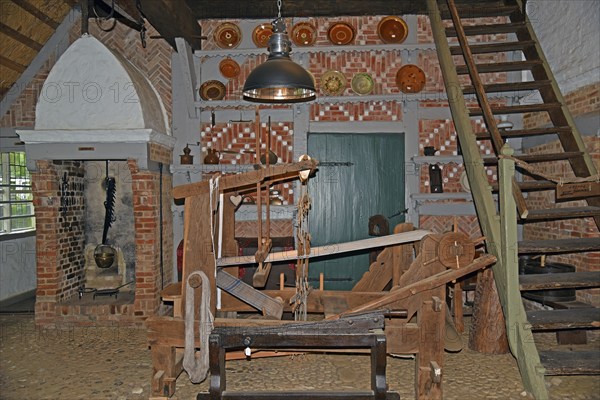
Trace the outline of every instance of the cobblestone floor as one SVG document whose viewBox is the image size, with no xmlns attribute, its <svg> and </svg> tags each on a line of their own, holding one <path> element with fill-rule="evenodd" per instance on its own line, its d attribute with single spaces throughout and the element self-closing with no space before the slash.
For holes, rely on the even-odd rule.
<svg viewBox="0 0 600 400">
<path fill-rule="evenodd" d="M 146 333 L 143 329 L 115 327 L 76 327 L 65 330 L 46 330 L 36 329 L 31 315 L 2 315 L 0 319 L 0 399 L 12 400 L 47 399 L 148 399 L 150 392 L 151 359 L 146 340 Z M 227 362 L 227 389 L 273 390 L 290 389 L 352 389 L 369 388 L 370 358 L 366 355 L 334 355 L 307 354 L 298 356 L 288 356 Z M 443 383 L 445 399 L 527 399 L 514 359 L 509 355 L 484 355 L 465 349 L 460 353 L 446 353 Z M 600 379 L 596 377 L 548 377 L 547 382 L 552 399 L 600 399 Z M 391 389 L 400 392 L 402 399 L 414 399 L 414 360 L 388 357 L 387 377 Z M 207 390 L 208 382 L 197 385 L 190 384 L 185 372 L 177 379 L 177 399 L 194 399 L 196 393 Z M 553 334 L 535 338 L 550 343 L 554 340 Z M 589 346 L 599 347 L 595 338 Z"/>
</svg>

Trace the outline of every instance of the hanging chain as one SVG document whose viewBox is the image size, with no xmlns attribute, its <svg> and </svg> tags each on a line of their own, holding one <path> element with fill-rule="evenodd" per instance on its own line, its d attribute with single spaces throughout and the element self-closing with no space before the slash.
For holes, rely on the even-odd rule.
<svg viewBox="0 0 600 400">
<path fill-rule="evenodd" d="M 282 18 L 281 17 L 281 14 L 282 0 L 277 0 L 278 14 L 278 19 Z"/>
</svg>

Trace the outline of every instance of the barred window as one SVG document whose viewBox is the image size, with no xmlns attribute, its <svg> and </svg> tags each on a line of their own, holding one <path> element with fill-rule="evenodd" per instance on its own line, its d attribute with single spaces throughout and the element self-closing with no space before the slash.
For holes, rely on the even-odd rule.
<svg viewBox="0 0 600 400">
<path fill-rule="evenodd" d="M 25 231 L 35 229 L 35 222 L 32 191 L 31 184 L 31 178 L 26 166 L 25 152 L 4 152 L 0 154 L 1 159 L 0 168 L 0 235 L 5 234 Z"/>
</svg>

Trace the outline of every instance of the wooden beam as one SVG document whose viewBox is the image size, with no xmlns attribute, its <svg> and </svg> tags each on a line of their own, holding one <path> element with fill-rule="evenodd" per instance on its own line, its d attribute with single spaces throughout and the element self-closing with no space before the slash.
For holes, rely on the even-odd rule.
<svg viewBox="0 0 600 400">
<path fill-rule="evenodd" d="M 349 15 L 350 16 L 377 15 L 393 15 L 425 13 L 426 9 L 424 2 L 411 0 L 398 0 L 394 1 L 378 0 L 365 1 L 361 0 L 347 0 L 343 1 L 331 0 L 316 1 L 312 0 L 287 0 L 283 3 L 282 12 L 283 17 L 316 17 Z M 188 4 L 198 19 L 274 19 L 277 15 L 276 2 L 271 0 L 231 0 L 215 2 L 206 0 L 187 0 Z"/>
<path fill-rule="evenodd" d="M 141 10 L 143 14 L 150 23 L 171 46 L 176 50 L 177 48 L 175 40 L 176 37 L 183 37 L 191 46 L 193 50 L 201 50 L 201 29 L 194 14 L 185 0 L 154 0 L 150 1 L 141 2 Z M 215 2 L 208 3 L 204 6 L 211 8 L 215 7 Z"/>
<path fill-rule="evenodd" d="M 188 111 L 188 116 L 193 119 L 197 118 L 195 103 L 195 96 L 197 84 L 192 51 L 190 44 L 183 38 L 177 37 L 175 40 L 178 56 L 180 61 L 182 76 L 187 88 L 185 91 L 185 101 Z"/>
<path fill-rule="evenodd" d="M 223 192 L 234 189 L 240 189 L 254 185 L 267 179 L 279 178 L 285 176 L 291 177 L 302 170 L 315 169 L 319 162 L 313 159 L 290 164 L 281 164 L 259 169 L 259 170 L 233 175 L 228 175 L 220 176 L 218 186 L 219 191 Z M 201 182 L 178 186 L 173 189 L 173 198 L 178 199 L 208 194 L 210 191 L 210 181 L 203 181 Z"/>
<path fill-rule="evenodd" d="M 12 0 L 12 4 L 13 3 L 27 12 L 36 18 L 44 24 L 55 30 L 59 27 L 59 23 L 55 21 L 42 11 L 36 6 L 30 3 L 29 0 Z"/>
<path fill-rule="evenodd" d="M 272 253 L 267 256 L 264 262 L 273 262 L 311 258 L 362 250 L 418 241 L 431 232 L 424 230 L 417 230 L 408 232 L 348 242 L 327 245 L 311 248 L 309 255 L 299 255 L 296 250 Z M 256 263 L 254 256 L 239 256 L 233 257 L 221 258 L 217 260 L 217 266 L 226 266 L 233 265 L 252 264 Z"/>
<path fill-rule="evenodd" d="M 450 269 L 398 289 L 391 292 L 385 296 L 349 310 L 335 317 L 338 317 L 357 312 L 377 309 L 396 302 L 415 294 L 427 290 L 431 290 L 457 279 L 470 273 L 484 268 L 496 262 L 497 258 L 492 255 L 486 254 L 464 267 L 457 269 Z"/>
<path fill-rule="evenodd" d="M 4 34 L 17 41 L 34 50 L 39 51 L 42 49 L 43 45 L 22 34 L 16 30 L 0 22 L 0 33 Z"/>
<path fill-rule="evenodd" d="M 27 67 L 21 64 L 15 62 L 5 57 L 0 55 L 0 65 L 20 73 L 24 72 Z"/>
</svg>

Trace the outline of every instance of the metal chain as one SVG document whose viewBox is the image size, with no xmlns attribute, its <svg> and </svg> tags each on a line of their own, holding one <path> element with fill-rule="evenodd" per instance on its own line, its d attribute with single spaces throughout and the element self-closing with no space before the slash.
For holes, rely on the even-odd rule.
<svg viewBox="0 0 600 400">
<path fill-rule="evenodd" d="M 278 18 L 281 18 L 281 14 L 282 0 L 277 0 L 278 14 Z"/>
</svg>

